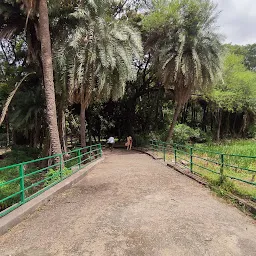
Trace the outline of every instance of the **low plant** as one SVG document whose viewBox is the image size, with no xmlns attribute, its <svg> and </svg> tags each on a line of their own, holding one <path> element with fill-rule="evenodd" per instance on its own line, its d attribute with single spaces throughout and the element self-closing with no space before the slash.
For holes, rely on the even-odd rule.
<svg viewBox="0 0 256 256">
<path fill-rule="evenodd" d="M 46 187 L 52 184 L 61 180 L 61 176 L 60 169 L 55 169 L 57 170 L 50 168 L 45 175 L 46 182 L 45 180 L 44 186 Z M 72 174 L 72 170 L 65 167 L 64 169 L 63 167 L 62 174 L 62 178 L 64 178 Z"/>
</svg>

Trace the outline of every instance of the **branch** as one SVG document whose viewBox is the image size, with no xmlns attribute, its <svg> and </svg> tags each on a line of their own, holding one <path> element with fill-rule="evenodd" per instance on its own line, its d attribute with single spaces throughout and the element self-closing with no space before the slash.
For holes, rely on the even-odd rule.
<svg viewBox="0 0 256 256">
<path fill-rule="evenodd" d="M 6 116 L 8 109 L 9 106 L 16 92 L 24 80 L 29 76 L 33 74 L 35 74 L 35 72 L 33 72 L 28 74 L 24 77 L 23 77 L 19 83 L 17 83 L 15 88 L 9 95 L 4 105 L 0 119 L 0 126 L 1 126 Z"/>
</svg>

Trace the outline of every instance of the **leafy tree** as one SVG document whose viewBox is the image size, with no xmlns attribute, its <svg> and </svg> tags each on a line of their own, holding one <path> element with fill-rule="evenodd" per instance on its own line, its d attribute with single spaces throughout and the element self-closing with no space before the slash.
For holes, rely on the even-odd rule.
<svg viewBox="0 0 256 256">
<path fill-rule="evenodd" d="M 226 111 L 232 113 L 243 113 L 243 122 L 241 126 L 240 132 L 244 132 L 248 126 L 248 115 L 251 113 L 256 113 L 256 74 L 253 72 L 248 70 L 244 64 L 244 57 L 233 53 L 229 53 L 225 58 L 223 72 L 223 79 L 216 83 L 211 91 L 206 94 L 208 98 L 212 103 L 216 113 L 216 120 L 218 125 L 217 130 L 216 139 L 219 140 L 220 139 L 220 135 L 223 117 L 223 112 Z"/>
<path fill-rule="evenodd" d="M 175 0 L 171 1 L 158 1 L 154 6 L 154 11 L 144 18 L 144 27 L 152 33 L 148 38 L 148 44 L 151 50 L 155 54 L 157 63 L 161 71 L 164 85 L 167 90 L 173 90 L 174 98 L 176 105 L 172 123 L 166 140 L 170 140 L 173 134 L 174 126 L 181 111 L 183 106 L 188 100 L 194 90 L 199 89 L 212 83 L 216 75 L 220 73 L 221 55 L 222 49 L 220 41 L 220 37 L 214 30 L 214 25 L 217 17 L 215 11 L 216 6 L 209 0 Z"/>
</svg>

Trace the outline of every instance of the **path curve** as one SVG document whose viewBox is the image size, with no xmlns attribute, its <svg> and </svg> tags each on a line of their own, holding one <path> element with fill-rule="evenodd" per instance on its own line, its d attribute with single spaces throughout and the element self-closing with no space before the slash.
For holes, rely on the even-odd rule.
<svg viewBox="0 0 256 256">
<path fill-rule="evenodd" d="M 107 153 L 105 161 L 98 165 L 84 178 L 78 183 L 69 189 L 58 195 L 6 234 L 0 237 L 0 255 L 39 256 L 53 255 L 64 256 L 86 255 L 91 256 L 119 256 L 124 255 L 135 256 L 148 255 L 152 256 L 207 255 L 247 255 L 256 256 L 256 226 L 254 220 L 246 216 L 236 208 L 217 198 L 207 189 L 186 177 L 157 162 L 146 155 L 133 152 L 115 150 Z"/>
</svg>

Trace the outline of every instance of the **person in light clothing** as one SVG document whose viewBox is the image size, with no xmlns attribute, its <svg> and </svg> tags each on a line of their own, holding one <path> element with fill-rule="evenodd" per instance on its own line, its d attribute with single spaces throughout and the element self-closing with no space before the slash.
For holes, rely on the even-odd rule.
<svg viewBox="0 0 256 256">
<path fill-rule="evenodd" d="M 113 138 L 112 136 L 108 138 L 110 139 L 107 140 L 107 143 L 109 147 L 111 150 L 112 151 L 113 150 L 113 146 L 115 142 L 114 136 Z"/>
<path fill-rule="evenodd" d="M 130 136 L 127 137 L 127 143 L 126 141 L 125 145 L 127 148 L 127 150 L 131 150 L 132 148 L 132 137 Z"/>
</svg>

